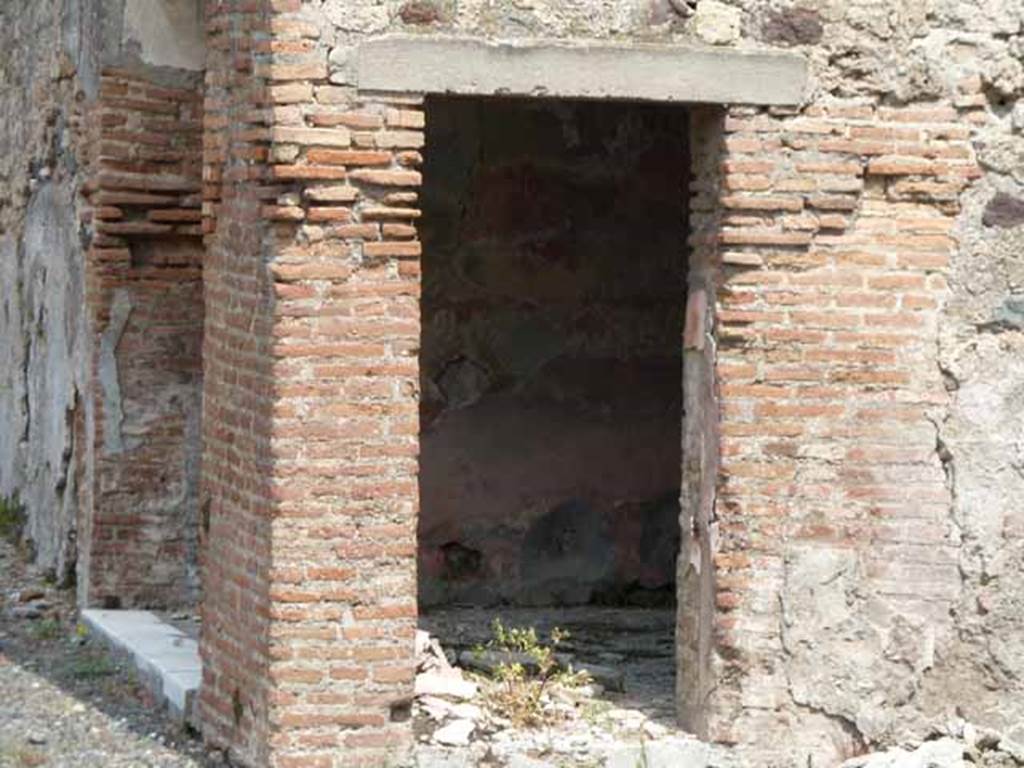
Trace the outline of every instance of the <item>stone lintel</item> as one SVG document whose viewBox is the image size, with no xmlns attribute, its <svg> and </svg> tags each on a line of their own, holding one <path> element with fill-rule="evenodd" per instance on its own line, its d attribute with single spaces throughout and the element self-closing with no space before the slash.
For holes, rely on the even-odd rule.
<svg viewBox="0 0 1024 768">
<path fill-rule="evenodd" d="M 795 105 L 801 103 L 807 83 L 807 64 L 803 57 L 789 53 L 760 52 L 676 46 L 589 44 L 579 45 L 540 42 L 490 42 L 473 38 L 389 36 L 363 42 L 358 51 L 358 85 L 361 90 L 438 94 L 639 100 L 669 102 L 770 105 Z"/>
</svg>

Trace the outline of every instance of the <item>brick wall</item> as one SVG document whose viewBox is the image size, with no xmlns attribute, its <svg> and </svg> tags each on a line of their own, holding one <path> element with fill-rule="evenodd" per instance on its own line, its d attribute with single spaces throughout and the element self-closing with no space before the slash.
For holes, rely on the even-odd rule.
<svg viewBox="0 0 1024 768">
<path fill-rule="evenodd" d="M 971 112 L 940 106 L 887 108 L 865 101 L 828 101 L 796 113 L 732 108 L 725 119 L 721 175 L 716 373 L 721 401 L 721 462 L 715 510 L 716 544 L 715 689 L 710 706 L 711 736 L 720 741 L 753 743 L 759 730 L 813 725 L 792 743 L 775 747 L 781 755 L 801 750 L 819 760 L 855 752 L 885 728 L 871 719 L 906 704 L 907 665 L 919 672 L 934 663 L 932 646 L 950 635 L 950 607 L 960 591 L 956 531 L 949 518 L 950 498 L 934 423 L 947 397 L 936 357 L 939 312 L 947 293 L 946 277 L 960 192 L 979 174 L 969 141 Z M 901 626 L 916 635 L 910 644 L 898 640 Z M 857 724 L 845 736 L 841 721 Z M 865 680 L 864 659 L 874 667 Z"/>
<path fill-rule="evenodd" d="M 407 718 L 413 679 L 413 640 L 416 612 L 415 549 L 420 246 L 415 229 L 423 119 L 419 98 L 356 98 L 349 89 L 329 84 L 325 47 L 296 16 L 285 11 L 276 18 L 276 42 L 282 49 L 267 73 L 275 106 L 272 176 L 283 189 L 275 205 L 264 208 L 264 215 L 278 222 L 276 259 L 271 268 L 276 286 L 274 372 L 277 389 L 273 430 L 278 516 L 274 526 L 275 569 L 271 595 L 271 677 L 282 696 L 271 720 L 281 765 L 379 765 L 411 743 Z M 294 105 L 295 93 L 305 92 L 305 104 Z"/>
<path fill-rule="evenodd" d="M 87 256 L 86 301 L 92 339 L 89 377 L 91 404 L 87 439 L 91 448 L 83 469 L 88 479 L 83 489 L 80 520 L 81 588 L 84 601 L 91 605 L 169 607 L 192 604 L 197 599 L 196 534 L 202 315 L 202 249 L 199 234 L 199 155 L 202 109 L 196 85 L 166 87 L 144 72 L 109 69 L 102 74 L 99 98 L 89 113 L 87 205 L 85 213 L 92 241 Z"/>
<path fill-rule="evenodd" d="M 204 486 L 210 516 L 205 567 L 202 712 L 207 735 L 249 761 L 284 766 L 377 765 L 409 745 L 408 711 L 412 693 L 415 604 L 415 547 L 419 242 L 411 225 L 415 220 L 423 118 L 416 99 L 354 101 L 349 90 L 328 83 L 326 52 L 316 27 L 295 17 L 299 2 L 208 4 L 210 66 L 207 77 L 206 204 L 208 234 Z"/>
<path fill-rule="evenodd" d="M 718 739 L 750 746 L 751 764 L 831 764 L 862 747 L 925 731 L 954 705 L 981 723 L 1020 728 L 1020 695 L 1020 521 L 1015 463 L 1020 333 L 1020 3 L 897 4 L 885 15 L 865 3 L 700 3 L 692 24 L 657 2 L 644 14 L 632 0 L 612 0 L 600 15 L 588 4 L 540 0 L 511 12 L 503 4 L 441 3 L 417 13 L 377 0 L 207 0 L 208 46 L 203 179 L 198 172 L 198 84 L 168 86 L 168 70 L 107 70 L 97 105 L 90 104 L 99 60 L 142 61 L 147 52 L 100 30 L 105 4 L 61 27 L 57 4 L 42 1 L 8 13 L 12 87 L 1 98 L 16 151 L 2 159 L 5 299 L 14 312 L 4 357 L 12 373 L 5 413 L 3 494 L 21 493 L 42 564 L 69 573 L 78 543 L 83 602 L 127 605 L 185 604 L 197 587 L 190 566 L 197 528 L 205 540 L 203 728 L 246 762 L 289 765 L 376 764 L 407 746 L 413 620 L 419 252 L 416 230 L 423 119 L 420 99 L 359 93 L 352 82 L 352 57 L 360 40 L 386 31 L 713 43 L 791 48 L 809 59 L 811 105 L 800 111 L 699 110 L 688 309 L 684 501 L 680 659 L 683 719 Z M 79 375 L 79 296 L 70 197 L 84 176 L 89 372 Z M 206 322 L 203 503 L 195 493 L 200 324 Z M 82 493 L 77 532 L 71 522 L 74 493 Z"/>
<path fill-rule="evenodd" d="M 200 524 L 203 588 L 201 650 L 204 675 L 198 703 L 203 732 L 210 743 L 232 746 L 232 755 L 247 764 L 267 764 L 269 745 L 267 710 L 274 690 L 268 678 L 269 572 L 271 566 L 272 466 L 270 439 L 273 386 L 270 357 L 273 297 L 266 266 L 266 231 L 261 218 L 262 195 L 273 193 L 264 187 L 270 116 L 265 99 L 265 83 L 254 74 L 270 21 L 265 2 L 226 1 L 205 3 L 207 58 L 204 110 L 203 167 L 203 227 L 206 248 L 205 287 L 203 442 Z"/>
<path fill-rule="evenodd" d="M 702 109 L 696 112 L 691 279 L 685 347 L 687 412 L 683 502 L 694 524 L 685 529 L 681 566 L 680 698 L 685 721 L 717 740 L 756 749 L 757 764 L 828 763 L 894 733 L 887 713 L 910 709 L 918 676 L 942 663 L 935 651 L 955 635 L 948 613 L 960 588 L 948 476 L 935 423 L 948 399 L 935 352 L 960 194 L 978 173 L 969 139 L 981 83 L 965 80 L 958 106 L 885 107 L 872 100 L 822 98 L 804 110 Z M 424 118 L 419 97 L 358 93 L 329 62 L 325 29 L 299 0 L 210 4 L 204 184 L 207 269 L 204 507 L 208 519 L 202 708 L 206 733 L 247 762 L 312 766 L 377 765 L 408 748 L 414 618 L 420 246 L 416 234 Z M 797 736 L 765 745 L 763 735 L 784 728 Z"/>
</svg>

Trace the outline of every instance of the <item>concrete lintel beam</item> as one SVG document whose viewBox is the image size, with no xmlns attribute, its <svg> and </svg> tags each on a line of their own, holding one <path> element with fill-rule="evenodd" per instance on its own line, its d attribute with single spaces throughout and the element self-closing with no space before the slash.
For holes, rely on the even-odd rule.
<svg viewBox="0 0 1024 768">
<path fill-rule="evenodd" d="M 487 96 L 519 96 L 760 105 L 795 105 L 801 103 L 807 83 L 807 64 L 802 56 L 784 53 L 739 51 L 678 46 L 573 44 L 537 42 L 489 42 L 472 38 L 388 36 L 362 42 L 358 55 L 358 85 L 361 90 L 431 94 L 440 93 Z"/>
</svg>

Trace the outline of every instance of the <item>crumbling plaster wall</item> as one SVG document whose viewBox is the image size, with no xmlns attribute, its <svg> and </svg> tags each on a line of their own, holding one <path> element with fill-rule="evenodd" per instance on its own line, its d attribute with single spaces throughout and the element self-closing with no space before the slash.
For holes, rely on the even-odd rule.
<svg viewBox="0 0 1024 768">
<path fill-rule="evenodd" d="M 88 193 L 93 236 L 87 257 L 89 268 L 88 316 L 94 339 L 90 406 L 96 415 L 89 432 L 93 449 L 87 462 L 88 497 L 83 507 L 79 565 L 80 599 L 87 604 L 163 607 L 194 603 L 198 594 L 198 474 L 200 446 L 202 303 L 203 292 L 200 195 L 201 109 L 199 80 L 193 73 L 139 66 L 102 69 L 100 98 L 90 113 L 94 134 Z"/>
<path fill-rule="evenodd" d="M 86 309 L 90 285 L 88 247 L 95 230 L 88 200 L 81 193 L 89 181 L 96 153 L 111 152 L 111 145 L 94 146 L 98 119 L 93 109 L 100 96 L 101 70 L 119 66 L 169 85 L 196 81 L 194 71 L 203 67 L 199 4 L 196 0 L 44 0 L 17 0 L 0 6 L 0 42 L 5 53 L 0 63 L 0 297 L 0 498 L 15 499 L 26 512 L 25 536 L 38 562 L 66 585 L 75 579 L 76 563 L 84 567 L 82 533 L 92 522 L 87 512 L 97 500 L 93 492 L 97 456 L 110 446 L 94 440 L 104 415 L 97 414 L 92 393 L 98 388 L 118 390 L 116 358 L 135 353 L 115 346 L 107 351 L 108 364 L 95 369 L 98 381 L 92 381 L 95 328 Z M 198 430 L 195 435 L 187 465 L 198 462 Z M 198 421 L 198 384 L 188 407 Z M 121 402 L 110 402 L 110 416 L 123 410 Z M 80 582 L 89 580 L 86 566 L 77 573 Z M 199 144 L 194 144 L 194 165 L 198 166 Z M 159 36 L 154 34 L 154 21 L 160 22 Z"/>
<path fill-rule="evenodd" d="M 97 30 L 93 10 L 86 4 L 61 0 L 5 3 L 0 9 L 0 45 L 5 53 L 0 63 L 0 497 L 17 500 L 27 512 L 25 535 L 32 544 L 38 563 L 66 583 L 72 577 L 76 553 L 77 463 L 83 455 L 75 427 L 84 376 L 83 251 L 79 236 L 76 190 L 81 179 L 75 94 L 78 89 L 94 87 Z"/>
<path fill-rule="evenodd" d="M 961 244 L 950 273 L 950 295 L 940 330 L 937 359 L 949 394 L 949 407 L 936 418 L 937 446 L 953 496 L 952 517 L 961 537 L 959 564 L 964 586 L 953 616 L 964 643 L 952 650 L 951 664 L 963 685 L 974 693 L 964 704 L 964 715 L 991 722 L 1024 743 L 1024 507 L 1024 313 L 1024 102 L 1018 101 L 1024 84 L 1019 65 L 1024 59 L 1024 47 L 1018 47 L 1016 80 L 1004 80 L 999 88 L 1017 89 L 995 97 L 1017 104 L 1016 110 L 1005 108 L 1005 121 L 977 132 L 974 142 L 985 175 L 964 195 L 955 233 Z M 945 691 L 925 685 L 926 699 L 942 700 Z"/>
<path fill-rule="evenodd" d="M 984 173 L 965 192 L 935 340 L 935 366 L 944 373 L 947 388 L 929 392 L 935 463 L 944 467 L 949 487 L 949 528 L 945 544 L 953 546 L 961 578 L 954 615 L 926 636 L 888 620 L 876 625 L 857 603 L 868 542 L 858 551 L 834 552 L 783 542 L 787 562 L 774 621 L 808 616 L 832 615 L 818 623 L 822 632 L 799 637 L 799 652 L 779 649 L 789 687 L 775 707 L 789 712 L 814 744 L 802 755 L 821 765 L 864 742 L 895 737 L 903 729 L 922 730 L 926 720 L 960 707 L 965 716 L 1005 727 L 1018 739 L 1024 739 L 1024 698 L 1020 691 L 1024 662 L 1021 621 L 1020 459 L 1021 317 L 1020 283 L 1022 126 L 1024 122 L 1023 7 L 1017 0 L 882 0 L 851 3 L 840 0 L 804 0 L 794 3 L 701 0 L 691 18 L 684 19 L 662 0 L 529 3 L 444 0 L 330 2 L 303 5 L 301 14 L 315 25 L 321 49 L 328 48 L 334 103 L 353 97 L 353 50 L 362 36 L 393 32 L 518 37 L 695 42 L 749 48 L 764 46 L 789 49 L 807 56 L 813 74 L 806 105 L 846 107 L 951 106 L 974 111 L 969 136 Z M 904 670 L 890 679 L 858 679 L 851 666 L 822 667 L 820 660 L 861 647 L 865 667 L 879 654 L 887 654 Z M 887 691 L 878 701 L 902 702 L 879 720 L 862 707 L 864 690 Z M 841 586 L 823 592 L 821 587 L 838 574 Z M 907 434 L 923 444 L 923 429 Z M 802 460 L 813 475 L 813 455 Z"/>
<path fill-rule="evenodd" d="M 202 71 L 205 61 L 205 46 L 201 3 L 196 0 L 121 0 L 123 7 L 123 23 L 122 44 L 125 49 L 148 65 L 190 71 Z"/>
</svg>

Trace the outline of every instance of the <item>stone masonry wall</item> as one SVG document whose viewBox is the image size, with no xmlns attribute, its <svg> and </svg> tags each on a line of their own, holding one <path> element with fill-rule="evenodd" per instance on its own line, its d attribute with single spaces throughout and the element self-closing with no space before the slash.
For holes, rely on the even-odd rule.
<svg viewBox="0 0 1024 768">
<path fill-rule="evenodd" d="M 701 1 L 687 18 L 665 0 L 538 1 L 212 0 L 207 5 L 208 67 L 204 189 L 208 249 L 204 497 L 188 491 L 196 454 L 167 452 L 195 439 L 199 286 L 194 168 L 173 170 L 174 183 L 96 177 L 92 218 L 79 216 L 87 157 L 78 106 L 98 97 L 101 66 L 117 65 L 108 94 L 142 98 L 103 127 L 117 133 L 122 118 L 136 128 L 169 102 L 176 113 L 150 140 L 107 135 L 96 145 L 100 164 L 147 178 L 185 160 L 164 153 L 194 149 L 195 100 L 151 70 L 136 84 L 152 31 L 134 3 L 137 39 L 101 23 L 112 3 L 6 2 L 0 10 L 3 61 L 0 231 L 0 495 L 25 503 L 38 560 L 70 582 L 80 534 L 88 537 L 84 599 L 154 602 L 196 583 L 185 567 L 189 545 L 146 500 L 196 516 L 207 543 L 203 710 L 205 731 L 250 762 L 280 765 L 377 765 L 407 749 L 414 619 L 420 248 L 415 227 L 424 120 L 419 95 L 358 93 L 352 82 L 351 58 L 359 39 L 388 31 L 790 47 L 811 60 L 812 86 L 802 110 L 720 114 L 722 165 L 694 195 L 703 234 L 722 224 L 717 250 L 698 242 L 693 276 L 708 293 L 712 336 L 687 339 L 687 359 L 715 357 L 722 448 L 717 496 L 697 548 L 699 590 L 708 589 L 714 550 L 717 614 L 694 612 L 693 639 L 712 644 L 702 676 L 712 696 L 697 706 L 711 736 L 741 745 L 758 764 L 828 764 L 954 711 L 1024 739 L 1020 473 L 1021 307 L 1023 9 L 1017 0 Z M 120 481 L 133 467 L 102 455 L 118 442 L 141 437 L 156 439 L 135 459 L 153 482 L 132 488 Z M 152 574 L 129 551 L 164 563 Z M 86 262 L 80 223 L 97 248 Z M 118 202 L 107 195 L 174 197 Z M 158 68 L 179 60 L 163 48 Z"/>
<path fill-rule="evenodd" d="M 203 719 L 207 735 L 255 765 L 378 765 L 407 751 L 414 623 L 420 248 L 416 228 L 424 118 L 421 95 L 359 93 L 352 80 L 358 41 L 383 32 L 676 42 L 791 49 L 809 58 L 813 77 L 805 104 L 793 111 L 734 108 L 707 118 L 704 146 L 720 146 L 721 164 L 705 174 L 693 199 L 701 237 L 718 229 L 718 242 L 696 242 L 689 308 L 712 332 L 687 336 L 686 359 L 716 366 L 721 464 L 717 486 L 697 494 L 709 527 L 683 533 L 696 556 L 681 562 L 681 583 L 716 599 L 714 614 L 701 603 L 680 625 L 709 696 L 695 703 L 683 689 L 684 717 L 761 765 L 826 765 L 955 712 L 1024 741 L 1024 680 L 1020 426 L 1024 121 L 1023 6 L 1016 0 L 799 0 L 532 2 L 505 0 L 209 0 L 203 190 L 207 254 L 203 496 L 198 506 L 205 570 Z M 74 495 L 104 492 L 102 462 L 85 457 L 86 436 L 107 416 L 85 381 L 115 341 L 82 344 L 84 278 L 76 196 L 82 164 L 74 138 L 76 91 L 92 99 L 99 88 L 97 4 L 34 2 L 0 8 L 5 50 L 24 52 L 4 61 L 3 115 L 0 352 L 0 495 L 20 494 L 40 559 L 67 578 L 74 555 Z M 194 308 L 197 253 L 185 244 L 160 252 L 133 241 L 111 268 L 178 270 Z M 124 338 L 142 338 L 175 313 L 158 304 Z M 713 443 L 711 425 L 689 423 L 687 445 Z M 126 376 L 125 391 L 147 392 L 152 381 Z M 195 367 L 168 368 L 195 389 Z M 110 296 L 98 319 L 123 305 Z M 155 405 L 140 396 L 142 422 Z M 693 291 L 706 288 L 707 311 Z"/>
<path fill-rule="evenodd" d="M 1022 547 L 1013 511 L 1016 379 L 1004 380 L 1006 354 L 1018 341 L 1015 246 L 1019 241 L 1019 177 L 1022 10 L 1018 3 L 905 0 L 895 3 L 728 3 L 703 0 L 689 19 L 660 2 L 555 3 L 410 2 L 301 4 L 293 9 L 318 42 L 307 61 L 330 81 L 309 95 L 354 104 L 367 97 L 352 86 L 354 50 L 364 36 L 394 31 L 554 38 L 700 42 L 750 48 L 766 46 L 803 52 L 812 64 L 812 85 L 804 108 L 758 115 L 739 108 L 728 114 L 723 150 L 721 267 L 716 302 L 722 462 L 713 529 L 718 587 L 712 678 L 719 681 L 707 710 L 714 738 L 750 744 L 784 723 L 796 737 L 757 751 L 761 762 L 831 764 L 839 757 L 912 730 L 962 704 L 974 718 L 1014 729 L 1023 723 L 1013 693 L 1024 656 L 1011 641 L 1021 586 L 1012 575 Z M 996 437 L 973 424 L 986 411 Z"/>
<path fill-rule="evenodd" d="M 210 737 L 234 744 L 248 760 L 286 765 L 375 764 L 406 749 L 414 615 L 419 306 L 418 184 L 423 136 L 422 96 L 357 92 L 352 75 L 354 48 L 364 37 L 389 32 L 676 42 L 793 49 L 811 61 L 812 86 L 800 110 L 757 112 L 738 106 L 719 116 L 721 165 L 694 197 L 704 222 L 722 223 L 717 249 L 697 243 L 689 306 L 714 332 L 685 342 L 716 366 L 722 461 L 713 506 L 683 582 L 707 591 L 714 558 L 716 615 L 700 612 L 683 635 L 708 649 L 692 656 L 711 694 L 692 721 L 768 764 L 823 764 L 913 731 L 954 710 L 1024 741 L 1020 489 L 1021 232 L 1024 228 L 1022 8 L 1018 0 L 802 0 L 796 4 L 703 0 L 687 15 L 666 0 L 508 1 L 226 0 L 206 8 L 210 48 L 205 187 L 209 255 L 205 495 L 197 516 L 208 538 L 204 711 Z M 110 438 L 110 356 L 115 356 L 124 426 L 180 444 L 195 435 L 197 323 L 180 321 L 179 306 L 196 318 L 198 279 L 193 189 L 88 185 L 103 193 L 175 194 L 176 221 L 151 218 L 147 206 L 99 206 L 84 223 L 99 236 L 86 280 L 78 211 L 83 164 L 75 104 L 97 97 L 101 58 L 139 55 L 134 43 L 100 41 L 99 3 L 5 3 L 4 60 L 1 254 L 0 494 L 25 502 L 38 559 L 69 581 L 76 551 L 76 497 L 90 511 L 126 468 L 85 453 Z M 189 544 L 168 538 L 158 515 L 117 519 L 82 526 L 88 541 L 143 542 L 176 563 Z M 159 163 L 160 144 L 112 141 L 106 163 Z M 159 493 L 186 509 L 193 463 L 184 457 Z M 166 569 L 138 576 L 127 601 L 165 600 Z M 125 312 L 108 272 L 148 304 L 146 312 Z M 175 382 L 161 400 L 145 361 L 158 359 Z M 87 341 L 86 316 L 113 333 Z M 123 342 L 179 340 L 146 352 Z M 168 415 L 167 430 L 148 431 L 154 413 Z M 687 435 L 712 438 L 708 425 L 688 424 Z M 139 457 L 159 481 L 164 467 Z M 120 589 L 102 587 L 94 596 L 118 598 Z M 144 238 L 183 236 L 160 247 Z M 792 739 L 762 739 L 784 727 Z M 96 314 L 78 311 L 88 293 Z M 707 289 L 707 312 L 692 289 Z"/>
</svg>

